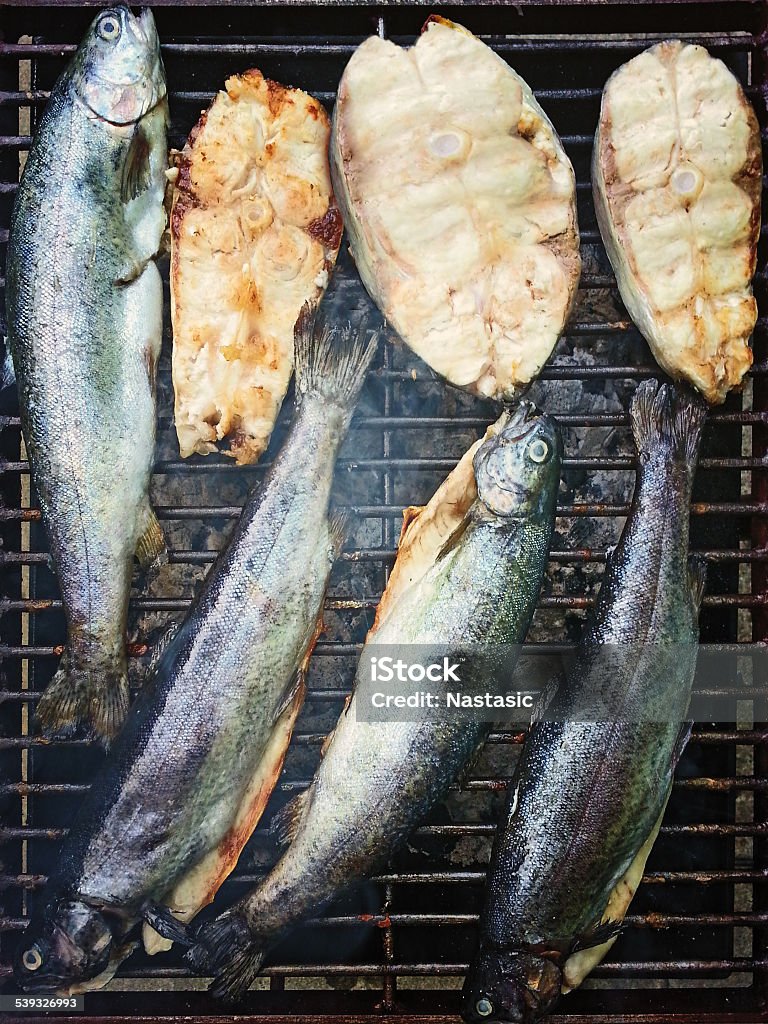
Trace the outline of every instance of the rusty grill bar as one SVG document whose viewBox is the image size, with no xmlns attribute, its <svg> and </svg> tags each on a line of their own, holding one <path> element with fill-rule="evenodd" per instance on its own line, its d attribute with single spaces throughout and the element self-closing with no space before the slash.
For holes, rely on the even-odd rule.
<svg viewBox="0 0 768 1024">
<path fill-rule="evenodd" d="M 629 505 L 634 465 L 625 408 L 635 382 L 659 372 L 620 304 L 591 209 L 588 162 L 602 85 L 611 70 L 655 40 L 673 35 L 705 44 L 740 76 L 764 126 L 766 5 L 749 3 L 645 4 L 470 6 L 452 12 L 524 74 L 559 130 L 577 173 L 584 270 L 577 309 L 534 395 L 568 429 L 564 479 L 550 564 L 530 640 L 549 652 L 575 639 Z M 768 696 L 768 680 L 732 678 L 707 693 L 740 699 L 738 720 L 698 725 L 679 770 L 665 822 L 628 920 L 628 931 L 583 989 L 563 1000 L 553 1021 L 599 1024 L 652 1021 L 731 1023 L 765 1020 L 768 991 L 768 733 L 755 714 Z M 339 902 L 278 949 L 258 988 L 237 1006 L 236 1019 L 352 1022 L 383 1016 L 400 1023 L 457 1021 L 457 986 L 470 955 L 484 877 L 483 861 L 524 732 L 492 732 L 483 758 L 420 829 L 384 875 Z M 402 348 L 388 341 L 371 376 L 338 466 L 335 500 L 353 512 L 353 536 L 334 573 L 326 608 L 326 630 L 313 659 L 308 696 L 280 782 L 262 823 L 218 901 L 221 906 L 261 878 L 276 854 L 263 828 L 276 808 L 310 781 L 320 746 L 348 694 L 356 659 L 392 562 L 403 505 L 423 501 L 495 414 L 491 406 L 450 390 Z M 0 406 L 0 672 L 0 975 L 7 975 L 10 957 L 55 859 L 57 846 L 101 756 L 81 739 L 49 743 L 29 733 L 33 705 L 52 673 L 64 639 L 61 607 L 24 455 L 14 395 Z M 312 92 L 330 107 L 340 72 L 358 42 L 377 27 L 399 42 L 414 37 L 427 10 L 410 7 L 206 7 L 163 5 L 155 10 L 169 76 L 173 144 L 178 146 L 226 76 L 250 66 Z M 692 510 L 693 547 L 708 559 L 710 578 L 701 622 L 704 644 L 768 640 L 768 314 L 764 226 L 756 288 L 761 307 L 750 384 L 709 417 Z M 168 334 L 160 373 L 159 434 L 153 496 L 169 537 L 170 565 L 159 581 L 135 587 L 129 623 L 132 663 L 138 671 L 165 622 L 182 614 L 270 455 L 259 466 L 239 469 L 222 457 L 181 461 L 173 437 Z M 55 78 L 94 12 L 81 7 L 4 7 L 0 51 L 0 247 L 4 255 L 19 166 Z M 107 991 L 86 997 L 86 1017 L 112 1020 L 233 1019 L 188 976 L 180 957 L 135 955 Z M 280 442 L 291 409 L 287 402 L 271 450 Z"/>
</svg>

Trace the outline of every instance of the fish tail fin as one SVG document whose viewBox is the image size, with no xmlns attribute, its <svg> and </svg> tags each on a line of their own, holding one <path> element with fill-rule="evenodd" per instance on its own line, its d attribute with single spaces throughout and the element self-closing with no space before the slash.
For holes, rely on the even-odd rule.
<svg viewBox="0 0 768 1024">
<path fill-rule="evenodd" d="M 127 673 L 124 663 L 100 670 L 91 668 L 85 669 L 73 668 L 66 651 L 56 673 L 38 702 L 36 713 L 36 720 L 42 733 L 49 738 L 69 737 L 83 727 L 106 747 L 118 732 L 127 713 L 129 702 L 129 687 Z"/>
<path fill-rule="evenodd" d="M 261 969 L 265 952 L 256 944 L 244 914 L 239 907 L 233 907 L 199 929 L 195 945 L 184 955 L 187 962 L 198 972 L 211 972 L 216 976 L 210 988 L 213 994 L 226 1000 L 234 999 L 248 989 Z"/>
<path fill-rule="evenodd" d="M 35 713 L 35 717 L 42 733 L 49 737 L 65 737 L 75 732 L 81 719 L 82 690 L 78 678 L 71 673 L 68 664 L 68 657 L 65 651 L 61 659 L 58 669 L 38 702 Z"/>
<path fill-rule="evenodd" d="M 340 326 L 315 323 L 316 308 L 307 303 L 303 308 L 295 326 L 295 354 L 296 394 L 299 401 L 308 394 L 316 394 L 325 400 L 352 412 L 378 345 L 378 333 L 369 331 L 363 324 L 353 327 L 350 323 Z"/>
<path fill-rule="evenodd" d="M 635 441 L 640 454 L 649 454 L 662 446 L 676 460 L 686 462 L 693 472 L 697 459 L 702 429 L 706 415 L 706 404 L 692 392 L 684 391 L 673 384 L 661 384 L 655 380 L 646 380 L 639 385 L 633 397 L 630 409 L 630 418 Z"/>
<path fill-rule="evenodd" d="M 224 968 L 219 972 L 209 988 L 210 992 L 216 997 L 228 1001 L 233 1001 L 248 990 L 260 971 L 264 960 L 264 953 L 260 950 L 250 947 L 233 954 Z"/>
</svg>

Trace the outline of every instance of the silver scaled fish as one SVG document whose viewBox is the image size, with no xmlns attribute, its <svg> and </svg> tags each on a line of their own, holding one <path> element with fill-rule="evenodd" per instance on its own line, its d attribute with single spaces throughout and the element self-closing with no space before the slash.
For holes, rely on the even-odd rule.
<svg viewBox="0 0 768 1024">
<path fill-rule="evenodd" d="M 134 554 L 147 567 L 164 553 L 164 539 L 148 498 L 155 439 L 155 372 L 162 336 L 162 284 L 155 262 L 166 221 L 163 204 L 167 163 L 165 78 L 154 21 L 149 10 L 136 17 L 123 5 L 99 13 L 52 92 L 26 162 L 13 209 L 8 250 L 7 315 L 9 343 L 18 384 L 23 436 L 60 586 L 69 635 L 59 668 L 38 704 L 37 718 L 47 734 L 67 734 L 81 724 L 105 742 L 115 736 L 129 704 L 125 632 Z"/>
</svg>

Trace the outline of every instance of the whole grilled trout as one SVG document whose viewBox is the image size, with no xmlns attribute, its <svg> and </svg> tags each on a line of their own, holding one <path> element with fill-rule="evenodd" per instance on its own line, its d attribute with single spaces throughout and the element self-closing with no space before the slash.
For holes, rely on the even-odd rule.
<svg viewBox="0 0 768 1024">
<path fill-rule="evenodd" d="M 12 215 L 8 253 L 7 317 L 10 347 L 18 383 L 23 435 L 59 581 L 68 628 L 67 646 L 58 670 L 38 706 L 38 720 L 46 734 L 68 733 L 81 723 L 105 741 L 114 736 L 125 715 L 129 701 L 125 635 L 133 556 L 148 566 L 164 552 L 163 537 L 148 498 L 155 434 L 155 371 L 162 335 L 162 286 L 155 260 L 165 225 L 166 85 L 155 25 L 149 10 L 137 18 L 123 5 L 99 14 L 51 94 L 25 166 Z"/>
<path fill-rule="evenodd" d="M 248 500 L 230 543 L 219 557 L 182 624 L 162 642 L 153 675 L 133 705 L 103 772 L 95 779 L 63 848 L 40 912 L 32 920 L 16 965 L 16 979 L 24 988 L 71 991 L 102 986 L 131 949 L 124 944 L 129 931 L 143 916 L 171 939 L 176 915 L 187 920 L 211 899 L 232 868 L 258 820 L 278 776 L 304 692 L 303 669 L 316 635 L 327 580 L 340 541 L 340 527 L 329 519 L 328 509 L 335 461 L 377 340 L 343 330 L 322 330 L 316 339 L 306 318 L 297 332 L 296 363 L 298 408 L 284 444 L 261 484 Z"/>
<path fill-rule="evenodd" d="M 688 561 L 689 505 L 704 412 L 702 403 L 684 396 L 671 386 L 649 381 L 639 385 L 631 406 L 631 422 L 638 453 L 638 475 L 631 510 L 619 544 L 608 563 L 601 591 L 566 679 L 531 730 L 509 789 L 508 803 L 498 829 L 488 874 L 485 907 L 481 918 L 480 947 L 465 981 L 463 1015 L 466 1022 L 534 1022 L 549 1013 L 561 992 L 576 987 L 609 949 L 640 879 L 670 793 L 674 770 L 691 728 L 685 720 L 695 668 L 698 637 L 697 617 L 703 586 L 702 567 Z"/>
<path fill-rule="evenodd" d="M 201 930 L 197 944 L 188 955 L 195 966 L 218 974 L 211 990 L 227 999 L 236 996 L 250 985 L 270 947 L 305 916 L 320 909 L 352 883 L 377 871 L 446 791 L 483 739 L 489 726 L 469 719 L 369 722 L 359 712 L 357 693 L 339 720 L 310 789 L 292 806 L 292 844 L 266 879 L 239 903 Z M 477 494 L 466 517 L 422 577 L 399 595 L 367 645 L 439 645 L 441 654 L 522 642 L 533 614 L 547 560 L 559 480 L 561 442 L 557 425 L 525 402 L 496 435 L 484 442 L 473 456 Z"/>
</svg>

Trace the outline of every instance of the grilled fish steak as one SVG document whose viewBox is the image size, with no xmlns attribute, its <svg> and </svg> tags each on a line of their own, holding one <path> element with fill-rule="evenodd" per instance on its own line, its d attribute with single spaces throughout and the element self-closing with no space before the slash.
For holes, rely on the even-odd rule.
<svg viewBox="0 0 768 1024">
<path fill-rule="evenodd" d="M 331 157 L 333 180 L 355 260 L 366 288 L 402 339 L 427 363 L 454 384 L 486 397 L 509 399 L 534 379 L 548 358 L 568 318 L 578 285 L 580 264 L 574 172 L 555 131 L 527 84 L 492 50 L 466 30 L 439 17 L 431 17 L 415 46 L 407 50 L 378 37 L 370 37 L 354 53 L 341 78 L 333 120 Z"/>
<path fill-rule="evenodd" d="M 480 744 L 488 728 L 483 722 L 462 719 L 371 722 L 359 713 L 355 694 L 327 743 L 323 759 L 309 790 L 291 804 L 280 826 L 293 840 L 286 853 L 260 886 L 210 924 L 202 927 L 189 957 L 198 968 L 216 972 L 213 993 L 232 999 L 249 987 L 268 950 L 285 933 L 355 882 L 376 872 L 445 792 Z M 538 597 L 553 526 L 562 446 L 556 424 L 525 402 L 511 415 L 507 414 L 475 452 L 472 464 L 466 457 L 455 471 L 463 485 L 444 484 L 424 511 L 423 534 L 411 511 L 401 550 L 376 625 L 367 638 L 368 653 L 379 645 L 423 644 L 448 654 L 474 646 L 490 652 L 501 644 L 519 644 L 523 640 Z"/>
<path fill-rule="evenodd" d="M 148 498 L 155 434 L 155 370 L 162 334 L 162 285 L 154 261 L 165 225 L 166 85 L 154 20 L 147 10 L 138 19 L 123 5 L 99 13 L 52 92 L 27 159 L 12 214 L 8 253 L 7 314 L 9 341 L 18 384 L 23 435 L 59 581 L 69 634 L 59 669 L 39 703 L 37 717 L 46 734 L 69 733 L 81 723 L 106 742 L 117 732 L 129 702 L 125 635 L 133 556 L 148 566 L 164 552 L 163 537 Z"/>
<path fill-rule="evenodd" d="M 670 792 L 675 766 L 689 735 L 690 723 L 685 722 L 695 667 L 698 636 L 697 616 L 704 582 L 700 565 L 688 562 L 688 509 L 703 417 L 703 403 L 676 392 L 673 386 L 647 381 L 640 385 L 632 402 L 631 420 L 639 457 L 638 477 L 630 514 L 619 544 L 609 560 L 601 590 L 566 678 L 531 729 L 509 788 L 508 803 L 498 828 L 489 869 L 479 948 L 465 981 L 463 1015 L 466 1022 L 503 1021 L 529 1024 L 548 1014 L 561 993 L 576 987 L 610 948 L 638 885 Z"/>
<path fill-rule="evenodd" d="M 254 463 L 266 448 L 293 371 L 293 328 L 304 302 L 320 300 L 340 246 L 342 225 L 331 187 L 328 163 L 329 119 L 319 102 L 307 94 L 266 79 L 258 70 L 231 77 L 197 124 L 177 160 L 178 170 L 171 217 L 171 280 L 175 422 L 182 457 L 222 449 L 239 463 Z"/>
<path fill-rule="evenodd" d="M 758 315 L 752 287 L 760 225 L 762 166 L 760 133 L 757 119 L 737 80 L 720 60 L 715 59 L 702 47 L 671 40 L 654 46 L 622 66 L 609 80 L 604 91 L 593 156 L 593 189 L 599 225 L 625 306 L 647 340 L 660 366 L 674 378 L 687 380 L 712 403 L 722 403 L 730 389 L 738 385 L 753 362 L 749 339 Z"/>
<path fill-rule="evenodd" d="M 288 437 L 261 484 L 250 496 L 231 540 L 215 564 L 183 622 L 161 642 L 153 675 L 136 701 L 104 769 L 94 781 L 67 839 L 40 911 L 32 919 L 15 969 L 17 982 L 26 989 L 68 992 L 103 986 L 129 951 L 127 933 L 143 916 L 162 921 L 156 903 L 171 909 L 164 923 L 188 919 L 209 902 L 234 865 L 261 814 L 277 778 L 304 692 L 303 668 L 313 646 L 327 580 L 340 537 L 339 525 L 329 520 L 328 507 L 335 460 L 377 340 L 349 330 L 323 329 L 313 341 L 310 322 L 304 316 L 298 328 L 296 353 L 298 406 Z"/>
</svg>

